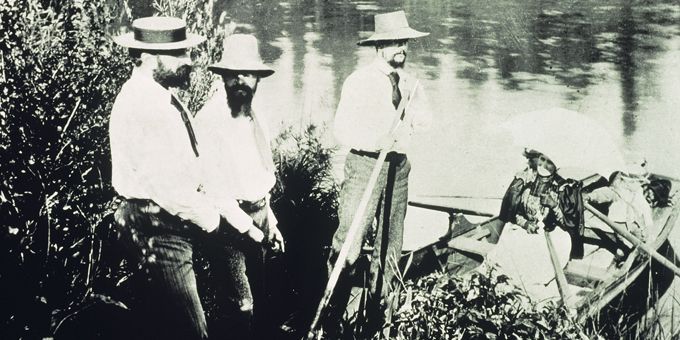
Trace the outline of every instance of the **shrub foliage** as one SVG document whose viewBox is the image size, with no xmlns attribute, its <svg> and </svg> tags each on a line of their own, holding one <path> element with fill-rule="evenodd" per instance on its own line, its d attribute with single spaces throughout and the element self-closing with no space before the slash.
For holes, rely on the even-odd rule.
<svg viewBox="0 0 680 340">
<path fill-rule="evenodd" d="M 509 284 L 507 276 L 500 275 L 475 273 L 469 278 L 463 279 L 436 273 L 408 283 L 400 301 L 401 306 L 392 327 L 392 333 L 396 333 L 398 339 L 578 339 L 585 337 L 583 332 L 570 316 L 567 310 L 552 303 L 540 306 L 533 304 L 518 290 Z"/>
<path fill-rule="evenodd" d="M 3 175 L 0 190 L 0 204 L 3 275 L 0 279 L 0 290 L 4 303 L 0 319 L 8 337 L 17 336 L 22 332 L 44 334 L 51 311 L 80 301 L 92 287 L 101 244 L 95 237 L 111 212 L 107 208 L 113 194 L 110 184 L 107 130 L 108 115 L 113 100 L 127 74 L 129 65 L 105 32 L 116 15 L 114 7 L 95 1 L 40 2 L 35 0 L 19 1 L 5 0 L 0 5 L 3 28 L 0 41 L 2 72 L 0 107 L 2 136 L 0 147 L 0 171 Z"/>
</svg>

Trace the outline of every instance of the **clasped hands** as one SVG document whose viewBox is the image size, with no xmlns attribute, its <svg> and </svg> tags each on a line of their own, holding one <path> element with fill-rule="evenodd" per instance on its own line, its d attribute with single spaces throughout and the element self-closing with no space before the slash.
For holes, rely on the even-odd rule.
<svg viewBox="0 0 680 340">
<path fill-rule="evenodd" d="M 528 234 L 537 234 L 540 228 L 545 228 L 545 225 L 542 219 L 546 217 L 544 215 L 541 219 L 536 221 L 532 220 L 527 221 L 524 227 Z M 556 208 L 558 204 L 556 197 L 554 197 L 548 193 L 540 195 L 540 203 L 542 207 L 546 207 L 550 209 Z"/>
</svg>

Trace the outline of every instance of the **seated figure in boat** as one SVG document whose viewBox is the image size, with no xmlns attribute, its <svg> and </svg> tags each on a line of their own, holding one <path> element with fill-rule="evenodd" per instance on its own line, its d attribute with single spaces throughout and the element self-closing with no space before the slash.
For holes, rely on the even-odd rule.
<svg viewBox="0 0 680 340">
<path fill-rule="evenodd" d="M 581 182 L 564 179 L 557 172 L 557 167 L 546 155 L 534 150 L 525 150 L 524 155 L 528 161 L 528 167 L 516 174 L 503 199 L 499 217 L 505 224 L 497 245 L 487 255 L 485 263 L 508 277 L 536 301 L 546 300 L 559 297 L 559 292 L 554 279 L 554 270 L 543 233 L 550 232 L 556 254 L 563 268 L 571 257 L 583 257 L 583 248 L 579 235 L 582 231 L 583 223 L 583 207 L 581 199 Z M 578 246 L 572 248 L 572 242 Z"/>
<path fill-rule="evenodd" d="M 654 226 L 652 208 L 668 206 L 670 201 L 669 195 L 671 184 L 669 180 L 633 173 L 625 173 L 617 170 L 609 177 L 609 185 L 594 190 L 583 195 L 585 202 L 608 205 L 608 216 L 612 221 L 623 225 L 635 236 L 643 241 L 647 240 L 659 230 L 653 230 Z M 619 256 L 624 255 L 619 252 Z"/>
<path fill-rule="evenodd" d="M 646 182 L 642 186 L 646 201 L 649 203 L 652 208 L 661 207 L 666 207 L 671 205 L 671 199 L 670 195 L 671 187 L 671 183 L 669 180 L 655 177 L 656 176 L 650 176 Z"/>
<path fill-rule="evenodd" d="M 534 150 L 525 150 L 524 154 L 528 162 L 527 168 L 517 173 L 506 191 L 502 203 L 499 217 L 503 222 L 512 223 L 525 229 L 527 233 L 536 234 L 540 226 L 545 226 L 551 231 L 558 225 L 571 235 L 573 243 L 571 253 L 571 258 L 581 258 L 583 254 L 583 245 L 580 238 L 584 228 L 581 192 L 581 182 L 562 178 L 557 172 L 556 166 L 546 155 Z"/>
</svg>

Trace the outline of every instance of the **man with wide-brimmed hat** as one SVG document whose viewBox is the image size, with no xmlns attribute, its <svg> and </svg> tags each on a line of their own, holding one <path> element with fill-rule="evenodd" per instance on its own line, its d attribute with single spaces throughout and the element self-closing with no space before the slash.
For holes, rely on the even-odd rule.
<svg viewBox="0 0 680 340">
<path fill-rule="evenodd" d="M 275 72 L 263 63 L 259 53 L 257 40 L 253 35 L 234 34 L 225 38 L 222 60 L 210 66 L 209 70 L 220 76 L 216 91 L 197 114 L 195 124 L 197 135 L 201 142 L 200 148 L 202 165 L 207 175 L 202 190 L 210 200 L 223 207 L 222 211 L 230 211 L 260 228 L 265 236 L 265 246 L 276 251 L 283 250 L 283 239 L 277 227 L 277 221 L 269 205 L 269 193 L 276 181 L 266 120 L 253 110 L 252 104 L 260 79 L 271 75 Z M 210 239 L 207 243 L 208 253 L 211 258 L 211 270 L 219 286 L 215 288 L 219 308 L 219 320 L 210 325 L 211 335 L 215 334 L 219 338 L 232 338 L 245 339 L 253 337 L 252 319 L 254 314 L 257 326 L 254 330 L 262 330 L 261 324 L 264 307 L 262 302 L 263 246 L 231 237 L 223 239 Z"/>
<path fill-rule="evenodd" d="M 138 314 L 139 328 L 136 333 L 143 339 L 207 339 L 206 321 L 199 297 L 192 263 L 193 245 L 198 236 L 208 233 L 215 235 L 216 231 L 237 229 L 253 241 L 260 242 L 265 235 L 249 219 L 239 220 L 210 201 L 198 190 L 204 179 L 198 157 L 198 143 L 191 124 L 191 116 L 170 89 L 188 87 L 192 62 L 187 51 L 206 39 L 187 32 L 185 21 L 169 17 L 149 17 L 134 20 L 132 26 L 133 31 L 114 38 L 116 43 L 129 49 L 135 65 L 129 80 L 124 84 L 113 105 L 109 127 L 112 162 L 112 186 L 124 200 L 114 214 L 122 238 L 145 270 L 136 274 L 138 301 L 133 306 L 133 311 Z"/>
<path fill-rule="evenodd" d="M 395 266 L 401 254 L 404 219 L 407 207 L 409 164 L 406 154 L 412 134 L 428 126 L 430 118 L 422 88 L 415 79 L 404 70 L 409 40 L 430 34 L 410 28 L 403 10 L 389 13 L 375 15 L 375 34 L 357 43 L 361 46 L 370 46 L 376 49 L 376 58 L 369 64 L 353 72 L 344 83 L 334 122 L 335 136 L 342 145 L 351 148 L 345 162 L 345 177 L 339 197 L 339 226 L 334 236 L 332 246 L 333 253 L 337 254 L 345 241 L 352 243 L 346 265 L 352 265 L 359 258 L 362 243 L 368 232 L 373 221 L 377 218 L 376 235 L 370 268 L 369 307 L 368 317 L 380 322 L 386 309 L 385 301 L 393 283 Z M 357 237 L 352 240 L 346 240 L 348 231 L 356 212 L 379 154 L 381 150 L 389 151 L 373 191 Z M 347 285 L 341 285 L 335 293 L 335 310 L 341 311 L 348 292 Z M 383 316 L 389 317 L 389 312 Z"/>
</svg>

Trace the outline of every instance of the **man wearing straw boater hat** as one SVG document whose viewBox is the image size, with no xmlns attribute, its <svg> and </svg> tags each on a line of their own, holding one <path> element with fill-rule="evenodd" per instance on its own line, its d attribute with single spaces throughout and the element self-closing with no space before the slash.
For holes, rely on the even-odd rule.
<svg viewBox="0 0 680 340">
<path fill-rule="evenodd" d="M 190 122 L 191 116 L 170 89 L 174 88 L 187 89 L 192 63 L 187 50 L 203 42 L 206 38 L 186 32 L 186 23 L 182 19 L 167 17 L 149 17 L 134 20 L 132 26 L 133 31 L 113 38 L 116 43 L 128 49 L 136 64 L 129 79 L 123 86 L 113 105 L 109 127 L 112 163 L 112 186 L 124 199 L 114 214 L 122 239 L 144 270 L 136 273 L 136 292 L 139 297 L 132 307 L 139 323 L 134 330 L 142 339 L 207 339 L 206 321 L 199 297 L 192 263 L 193 245 L 196 238 L 202 234 L 218 235 L 220 231 L 236 233 L 236 229 L 253 242 L 261 242 L 265 235 L 252 221 L 242 221 L 209 200 L 198 190 L 204 178 L 198 158 L 198 143 Z"/>
<path fill-rule="evenodd" d="M 410 28 L 403 10 L 389 13 L 375 15 L 375 33 L 367 39 L 360 41 L 357 45 L 375 47 L 376 58 L 369 64 L 353 72 L 344 83 L 334 122 L 334 132 L 341 145 L 351 148 L 345 162 L 345 177 L 339 197 L 339 226 L 333 238 L 330 268 L 345 242 L 351 243 L 345 264 L 350 267 L 359 257 L 362 243 L 376 217 L 376 234 L 370 267 L 368 317 L 378 324 L 385 317 L 389 318 L 388 295 L 394 287 L 394 271 L 402 250 L 403 224 L 407 206 L 409 165 L 406 153 L 412 134 L 428 126 L 430 118 L 422 91 L 416 80 L 404 70 L 409 40 L 430 34 Z M 335 293 L 335 311 L 342 312 L 349 292 L 348 285 L 340 285 Z M 388 152 L 374 187 L 367 188 L 369 179 L 381 151 Z M 356 216 L 365 190 L 372 190 L 363 216 Z M 354 218 L 358 218 L 358 231 L 353 239 L 346 239 Z"/>
<path fill-rule="evenodd" d="M 283 251 L 283 239 L 277 227 L 277 221 L 270 207 L 269 194 L 276 181 L 268 132 L 263 118 L 253 111 L 252 102 L 260 80 L 273 74 L 274 70 L 263 63 L 259 53 L 257 40 L 253 35 L 233 34 L 225 38 L 222 61 L 209 66 L 209 70 L 220 76 L 216 91 L 196 116 L 196 131 L 201 141 L 201 160 L 207 176 L 202 189 L 208 197 L 226 210 L 233 211 L 234 220 L 244 220 L 243 225 L 253 224 L 259 227 L 265 235 L 265 246 L 275 251 Z M 266 308 L 263 302 L 263 255 L 263 246 L 228 237 L 224 239 L 210 239 L 207 243 L 212 271 L 219 285 L 215 287 L 220 319 L 210 326 L 211 334 L 220 338 L 249 339 L 262 330 L 263 312 Z M 250 327 L 254 314 L 256 327 Z"/>
</svg>

